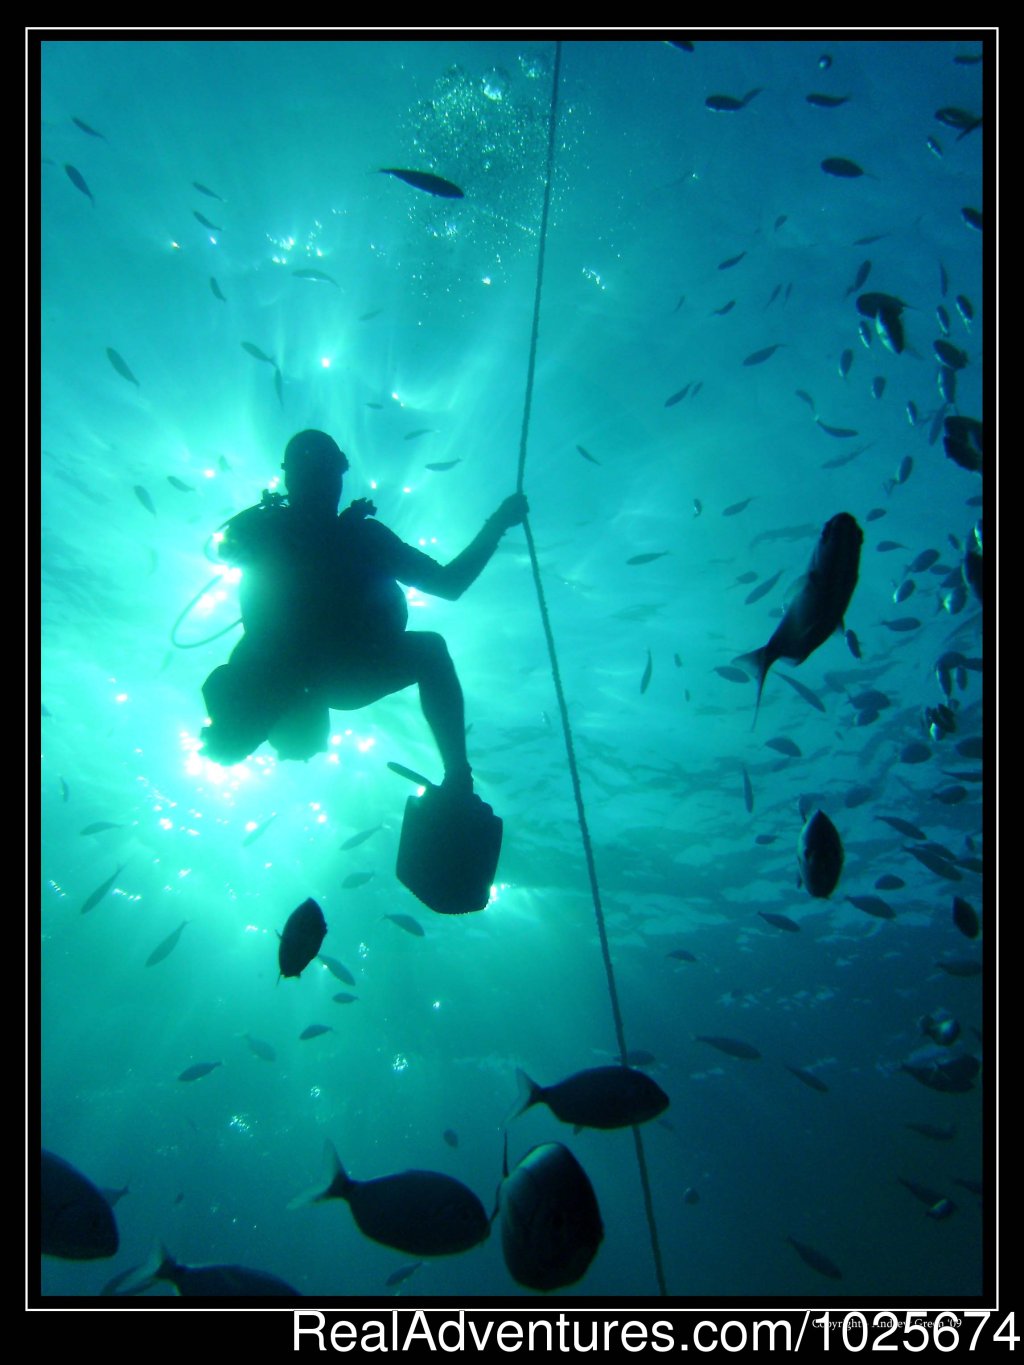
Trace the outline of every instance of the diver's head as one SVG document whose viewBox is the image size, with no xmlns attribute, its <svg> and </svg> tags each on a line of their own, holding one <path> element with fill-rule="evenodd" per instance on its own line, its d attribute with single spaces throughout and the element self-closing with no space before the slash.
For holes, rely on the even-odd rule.
<svg viewBox="0 0 1024 1365">
<path fill-rule="evenodd" d="M 336 513 L 341 496 L 343 474 L 349 469 L 348 459 L 331 437 L 322 431 L 311 429 L 300 432 L 291 438 L 286 447 L 282 466 L 290 503 L 294 507 L 317 509 L 324 508 Z"/>
</svg>

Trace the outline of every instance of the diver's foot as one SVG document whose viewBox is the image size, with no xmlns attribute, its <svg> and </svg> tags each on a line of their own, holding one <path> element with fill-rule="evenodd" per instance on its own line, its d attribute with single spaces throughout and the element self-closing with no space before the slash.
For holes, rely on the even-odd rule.
<svg viewBox="0 0 1024 1365">
<path fill-rule="evenodd" d="M 473 784 L 471 768 L 467 765 L 447 770 L 443 779 L 440 789 L 442 795 L 455 799 L 465 799 L 473 795 Z"/>
</svg>

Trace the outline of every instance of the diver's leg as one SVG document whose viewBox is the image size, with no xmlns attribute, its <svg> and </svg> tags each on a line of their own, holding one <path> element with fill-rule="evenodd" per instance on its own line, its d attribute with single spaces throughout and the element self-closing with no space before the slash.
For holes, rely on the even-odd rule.
<svg viewBox="0 0 1024 1365">
<path fill-rule="evenodd" d="M 215 762 L 228 765 L 242 762 L 263 743 L 294 695 L 296 688 L 289 666 L 271 658 L 264 652 L 253 649 L 247 639 L 243 638 L 233 652 L 228 663 L 214 670 L 203 685 L 202 691 L 211 725 L 201 732 L 203 756 Z"/>
<path fill-rule="evenodd" d="M 418 683 L 422 710 L 434 736 L 443 762 L 446 788 L 454 792 L 472 792 L 472 780 L 465 740 L 465 714 L 463 693 L 447 646 L 442 636 L 432 632 L 407 632 L 402 638 L 409 655 L 415 679 Z"/>
</svg>

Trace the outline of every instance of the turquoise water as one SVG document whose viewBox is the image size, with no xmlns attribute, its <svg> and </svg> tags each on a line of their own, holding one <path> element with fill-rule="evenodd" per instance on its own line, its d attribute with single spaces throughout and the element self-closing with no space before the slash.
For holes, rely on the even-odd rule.
<svg viewBox="0 0 1024 1365">
<path fill-rule="evenodd" d="M 372 495 L 384 523 L 443 562 L 460 552 L 516 481 L 543 193 L 554 44 L 529 42 L 46 42 L 42 58 L 42 1142 L 106 1187 L 131 1186 L 116 1208 L 122 1247 L 112 1262 L 43 1261 L 43 1293 L 89 1295 L 163 1241 L 181 1262 L 246 1264 L 281 1276 L 307 1295 L 375 1296 L 408 1257 L 363 1238 L 343 1203 L 287 1209 L 320 1176 L 326 1138 L 358 1180 L 418 1167 L 456 1175 L 491 1209 L 518 1065 L 544 1084 L 616 1059 L 617 1048 L 552 681 L 522 530 L 510 530 L 483 576 L 457 605 L 413 594 L 409 626 L 444 634 L 463 682 L 477 791 L 506 821 L 493 903 L 465 920 L 432 915 L 393 877 L 407 787 L 385 763 L 441 774 L 414 691 L 333 718 L 331 753 L 281 764 L 267 745 L 238 768 L 219 770 L 198 755 L 204 677 L 227 657 L 239 631 L 187 652 L 171 646 L 174 619 L 212 576 L 208 537 L 277 478 L 285 441 L 306 426 L 329 430 L 352 460 L 342 500 Z M 974 42 L 698 42 L 692 53 L 655 41 L 566 42 L 525 486 L 572 724 L 629 1048 L 644 1049 L 672 1107 L 642 1130 L 669 1294 L 681 1297 L 834 1294 L 785 1240 L 812 1245 L 843 1269 L 842 1294 L 962 1298 L 981 1292 L 981 1203 L 956 1181 L 982 1179 L 981 1092 L 937 1094 L 900 1068 L 932 1047 L 918 1021 L 944 1007 L 964 1028 L 952 1052 L 981 1056 L 981 978 L 952 978 L 936 962 L 981 954 L 951 923 L 953 893 L 982 908 L 981 876 L 965 867 L 957 885 L 922 866 L 880 814 L 910 820 L 958 859 L 982 858 L 980 760 L 955 749 L 981 733 L 981 607 L 973 596 L 942 606 L 979 511 L 980 481 L 933 444 L 940 303 L 969 362 L 957 375 L 956 412 L 982 418 L 982 238 L 960 214 L 982 206 L 981 129 L 960 140 L 936 109 L 981 110 L 982 66 L 955 62 Z M 572 1130 L 538 1107 L 508 1128 L 512 1161 L 537 1142 L 563 1140 L 585 1166 L 600 1201 L 606 1240 L 574 1295 L 641 1295 L 657 1292 L 631 1133 Z M 846 617 L 864 657 L 835 636 L 798 667 L 775 665 L 753 730 L 755 687 L 714 672 L 766 642 L 799 586 L 822 525 L 845 510 L 865 529 L 860 580 Z M 401 1292 L 467 1298 L 518 1294 L 495 1235 L 481 1248 L 423 1266 Z M 829 902 L 796 888 L 801 796 L 830 814 L 846 845 L 844 876 Z M 357 979 L 347 988 L 321 966 L 277 983 L 277 930 L 308 895 L 324 907 L 328 951 Z M 860 342 L 854 276 L 871 260 L 865 285 L 906 301 L 904 353 Z M 200 600 L 178 629 L 183 643 L 201 642 L 237 617 L 237 588 L 225 581 Z M 922 713 L 944 701 L 934 663 L 949 650 L 972 662 L 951 685 L 957 732 L 934 741 Z M 383 166 L 428 169 L 460 184 L 464 200 L 441 200 L 376 171 Z M 929 1219 L 900 1176 L 954 1199 L 953 1217 Z M 744 1061 L 694 1040 L 698 1034 L 744 1039 L 763 1055 Z M 898 606 L 893 592 L 925 549 L 940 556 Z M 849 698 L 871 687 L 891 702 L 865 725 Z M 844 898 L 883 894 L 896 919 L 872 918 Z M 715 113 L 704 100 L 761 88 L 742 110 Z M 955 1124 L 952 1141 L 927 1140 L 905 1124 Z M 149 953 L 187 919 L 174 952 L 147 968 Z M 856 161 L 860 178 L 823 174 L 829 156 Z M 191 1085 L 176 1077 L 202 1060 L 223 1064 Z M 80 905 L 116 871 L 110 892 L 84 917 Z M 801 932 L 780 932 L 757 913 L 786 913 Z M 802 1085 L 785 1066 L 812 1069 L 828 1092 Z M 797 696 L 783 672 L 815 691 L 824 712 Z M 389 914 L 414 914 L 426 935 L 406 934 Z M 750 589 L 780 571 L 775 589 L 748 606 Z M 253 1054 L 245 1034 L 273 1044 L 274 1063 Z M 806 102 L 815 91 L 850 98 L 832 109 Z M 803 752 L 788 758 L 765 743 L 782 736 Z M 924 762 L 900 761 L 909 743 L 926 745 Z M 969 332 L 953 300 L 974 304 Z M 299 1042 L 311 1022 L 333 1031 Z"/>
</svg>

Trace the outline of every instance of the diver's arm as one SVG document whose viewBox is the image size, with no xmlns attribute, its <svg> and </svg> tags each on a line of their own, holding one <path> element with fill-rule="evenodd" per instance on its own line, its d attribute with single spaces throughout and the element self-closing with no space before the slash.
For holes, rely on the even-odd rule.
<svg viewBox="0 0 1024 1365">
<path fill-rule="evenodd" d="M 509 528 L 522 522 L 528 510 L 525 495 L 515 494 L 504 500 L 496 512 L 488 518 L 478 535 L 458 556 L 445 566 L 437 566 L 437 572 L 431 576 L 434 582 L 413 584 L 422 590 L 450 601 L 457 600 L 478 577 L 494 553 L 503 534 Z"/>
</svg>

